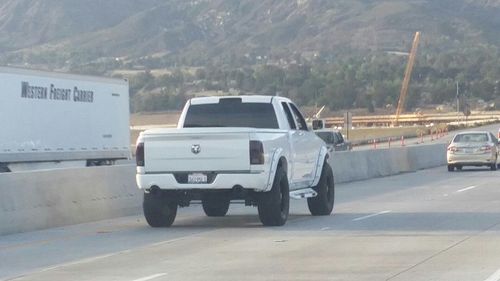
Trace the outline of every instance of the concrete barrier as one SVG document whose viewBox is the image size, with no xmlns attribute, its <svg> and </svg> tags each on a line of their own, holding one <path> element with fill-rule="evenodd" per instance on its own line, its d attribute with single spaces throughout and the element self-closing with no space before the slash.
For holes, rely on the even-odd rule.
<svg viewBox="0 0 500 281">
<path fill-rule="evenodd" d="M 142 194 L 135 186 L 135 167 L 131 165 L 121 166 L 82 168 L 63 169 L 29 172 L 8 173 L 0 174 L 0 235 L 34 230 L 106 219 L 116 217 L 139 214 L 141 210 Z"/>
<path fill-rule="evenodd" d="M 410 166 L 410 171 L 414 171 L 434 167 L 445 165 L 447 164 L 446 155 L 447 144 L 443 143 L 439 144 L 412 147 L 408 151 L 408 155 L 409 163 L 413 166 Z"/>
<path fill-rule="evenodd" d="M 74 168 L 29 172 L 21 172 L 0 174 L 0 235 L 100 220 L 129 215 L 137 215 L 141 213 L 142 192 L 136 188 L 135 179 L 135 167 L 131 165 L 85 168 Z M 333 168 L 336 182 L 340 183 L 393 175 L 401 173 L 440 166 L 446 163 L 445 153 L 446 149 L 446 144 L 426 145 L 398 148 L 334 153 L 330 159 L 330 163 Z"/>
<path fill-rule="evenodd" d="M 339 152 L 334 153 L 330 159 L 330 164 L 333 168 L 336 183 L 356 181 L 379 177 L 394 175 L 406 172 L 411 172 L 423 169 L 441 166 L 446 164 L 446 144 L 433 144 L 426 145 L 374 150 Z"/>
</svg>

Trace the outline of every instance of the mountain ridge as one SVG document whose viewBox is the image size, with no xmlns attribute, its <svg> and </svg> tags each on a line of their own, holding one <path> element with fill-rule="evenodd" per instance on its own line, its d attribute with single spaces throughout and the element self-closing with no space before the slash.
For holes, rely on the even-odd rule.
<svg viewBox="0 0 500 281">
<path fill-rule="evenodd" d="M 10 64 L 50 64 L 61 67 L 67 64 L 80 64 L 105 58 L 122 58 L 130 60 L 152 56 L 166 64 L 202 65 L 218 61 L 234 60 L 245 63 L 245 58 L 263 56 L 278 58 L 290 58 L 298 55 L 307 58 L 350 52 L 389 51 L 406 51 L 416 30 L 423 32 L 422 45 L 429 50 L 438 51 L 471 46 L 500 46 L 500 39 L 496 34 L 500 24 L 500 0 L 341 0 L 337 1 L 319 0 L 263 0 L 258 2 L 250 0 L 235 1 L 227 0 L 110 0 L 106 1 L 92 0 L 82 2 L 78 0 L 0 0 L 0 62 Z"/>
</svg>

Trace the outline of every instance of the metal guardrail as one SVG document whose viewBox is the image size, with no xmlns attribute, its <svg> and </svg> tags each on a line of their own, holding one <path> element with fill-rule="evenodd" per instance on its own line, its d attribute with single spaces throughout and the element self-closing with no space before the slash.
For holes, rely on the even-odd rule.
<svg viewBox="0 0 500 281">
<path fill-rule="evenodd" d="M 399 125 L 420 125 L 456 122 L 457 121 L 470 121 L 493 120 L 500 120 L 500 113 L 488 113 L 476 112 L 466 118 L 464 115 L 452 114 L 407 114 L 399 116 Z M 352 123 L 354 127 L 363 126 L 390 126 L 394 121 L 396 117 L 395 115 L 380 115 L 376 116 L 352 116 Z M 342 126 L 344 125 L 344 117 L 332 117 L 324 119 L 327 127 Z"/>
</svg>

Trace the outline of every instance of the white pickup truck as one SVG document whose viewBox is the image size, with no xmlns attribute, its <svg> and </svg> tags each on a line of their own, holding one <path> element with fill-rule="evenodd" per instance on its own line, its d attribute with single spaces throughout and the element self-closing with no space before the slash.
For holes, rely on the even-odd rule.
<svg viewBox="0 0 500 281">
<path fill-rule="evenodd" d="M 200 200 L 207 216 L 225 216 L 232 200 L 244 200 L 247 206 L 257 206 L 260 220 L 265 226 L 280 226 L 285 224 L 289 213 L 289 199 L 307 198 L 310 212 L 314 215 L 331 215 L 334 203 L 334 182 L 332 170 L 327 160 L 329 156 L 325 143 L 307 128 L 306 122 L 297 107 L 288 99 L 281 97 L 259 96 L 193 98 L 185 106 L 176 129 L 154 129 L 145 131 L 138 137 L 136 151 L 137 171 L 136 180 L 139 188 L 144 190 L 143 211 L 148 224 L 153 227 L 168 227 L 174 222 L 178 207 L 188 206 L 192 200 Z"/>
</svg>

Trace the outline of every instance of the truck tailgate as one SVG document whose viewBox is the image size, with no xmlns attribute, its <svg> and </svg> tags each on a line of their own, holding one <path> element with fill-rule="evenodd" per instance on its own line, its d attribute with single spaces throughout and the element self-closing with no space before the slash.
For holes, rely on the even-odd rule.
<svg viewBox="0 0 500 281">
<path fill-rule="evenodd" d="M 250 171 L 249 148 L 249 132 L 211 132 L 195 133 L 185 132 L 181 129 L 175 133 L 167 134 L 154 134 L 145 136 L 145 173 L 151 173 L 174 172 L 231 171 Z"/>
</svg>

